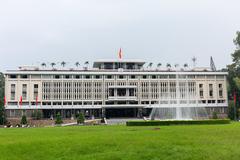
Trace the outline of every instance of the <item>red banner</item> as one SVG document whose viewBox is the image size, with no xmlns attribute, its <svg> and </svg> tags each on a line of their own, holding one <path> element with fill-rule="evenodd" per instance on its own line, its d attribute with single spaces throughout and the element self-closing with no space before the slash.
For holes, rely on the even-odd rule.
<svg viewBox="0 0 240 160">
<path fill-rule="evenodd" d="M 22 96 L 20 96 L 20 101 L 19 104 L 21 108 L 22 105 Z"/>
<path fill-rule="evenodd" d="M 38 104 L 38 96 L 36 96 L 36 107 Z"/>
<path fill-rule="evenodd" d="M 6 96 L 4 96 L 4 107 L 6 104 Z"/>
<path fill-rule="evenodd" d="M 122 59 L 122 49 L 120 48 L 118 55 L 119 59 Z"/>
</svg>

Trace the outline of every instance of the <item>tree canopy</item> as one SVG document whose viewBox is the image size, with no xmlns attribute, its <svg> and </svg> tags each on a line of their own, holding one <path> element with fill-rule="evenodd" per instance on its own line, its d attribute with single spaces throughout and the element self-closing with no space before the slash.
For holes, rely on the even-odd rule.
<svg viewBox="0 0 240 160">
<path fill-rule="evenodd" d="M 4 124 L 6 121 L 4 109 L 4 76 L 1 72 L 0 75 L 0 125 Z"/>
<path fill-rule="evenodd" d="M 235 95 L 238 97 L 240 96 L 240 34 L 239 30 L 236 34 L 236 38 L 233 41 L 233 42 L 236 46 L 236 47 L 235 51 L 231 54 L 232 58 L 232 64 L 231 64 L 227 66 L 228 74 L 228 91 L 229 99 L 232 100 L 233 100 L 233 94 L 237 94 Z M 240 104 L 239 98 L 238 98 L 237 98 L 237 102 L 236 104 L 232 104 L 233 107 L 229 107 L 229 113 L 240 116 L 240 114 L 236 112 L 239 108 Z M 234 117 L 236 116 L 230 115 L 228 116 L 230 117 Z M 235 109 L 235 111 L 234 112 L 231 110 Z"/>
</svg>

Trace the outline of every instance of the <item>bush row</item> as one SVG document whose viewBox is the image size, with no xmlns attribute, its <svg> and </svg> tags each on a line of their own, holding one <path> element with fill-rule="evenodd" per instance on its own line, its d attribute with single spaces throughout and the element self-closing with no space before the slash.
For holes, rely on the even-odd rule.
<svg viewBox="0 0 240 160">
<path fill-rule="evenodd" d="M 228 119 L 212 119 L 210 120 L 177 120 L 161 121 L 154 120 L 152 121 L 130 121 L 126 122 L 126 125 L 129 126 L 158 126 L 175 125 L 185 125 L 202 124 L 229 124 L 230 122 L 230 120 Z"/>
</svg>

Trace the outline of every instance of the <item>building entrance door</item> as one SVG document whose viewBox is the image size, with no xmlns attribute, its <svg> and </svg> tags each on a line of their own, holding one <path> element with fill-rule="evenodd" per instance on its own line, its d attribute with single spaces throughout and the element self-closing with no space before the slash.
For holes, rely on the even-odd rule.
<svg viewBox="0 0 240 160">
<path fill-rule="evenodd" d="M 130 118 L 137 117 L 137 108 L 107 108 L 106 111 L 106 118 Z"/>
</svg>

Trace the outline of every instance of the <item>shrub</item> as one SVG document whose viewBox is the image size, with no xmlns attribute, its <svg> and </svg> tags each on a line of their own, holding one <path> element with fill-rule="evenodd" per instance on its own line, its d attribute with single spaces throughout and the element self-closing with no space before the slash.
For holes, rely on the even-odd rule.
<svg viewBox="0 0 240 160">
<path fill-rule="evenodd" d="M 32 114 L 32 118 L 36 120 L 40 120 L 42 117 L 42 112 L 38 110 L 36 112 L 35 110 Z"/>
<path fill-rule="evenodd" d="M 232 120 L 234 120 L 235 117 L 234 113 L 235 115 L 234 111 L 235 105 L 234 106 L 234 101 L 229 101 L 228 110 L 228 117 Z"/>
<path fill-rule="evenodd" d="M 2 105 L 4 105 L 2 101 L 1 100 L 0 98 L 0 125 L 2 125 L 6 124 L 7 120 L 6 118 L 4 106 Z"/>
<path fill-rule="evenodd" d="M 212 119 L 218 119 L 217 111 L 216 113 L 215 110 L 212 114 Z"/>
<path fill-rule="evenodd" d="M 211 120 L 181 120 L 165 121 L 156 121 L 158 120 L 154 121 L 129 121 L 125 124 L 128 126 L 157 126 L 174 125 L 185 125 L 202 124 L 229 124 L 230 122 L 230 120 L 228 119 L 213 119 Z"/>
<path fill-rule="evenodd" d="M 59 112 L 58 114 L 57 112 L 55 124 L 62 124 L 63 123 L 62 118 Z"/>
<path fill-rule="evenodd" d="M 6 125 L 8 128 L 11 127 L 11 123 L 8 121 L 7 120 Z"/>
<path fill-rule="evenodd" d="M 79 124 L 83 124 L 85 119 L 85 118 L 82 112 L 78 115 L 77 122 Z"/>
<path fill-rule="evenodd" d="M 27 123 L 27 119 L 26 115 L 23 115 L 21 119 L 21 123 L 22 125 L 26 125 Z"/>
</svg>

